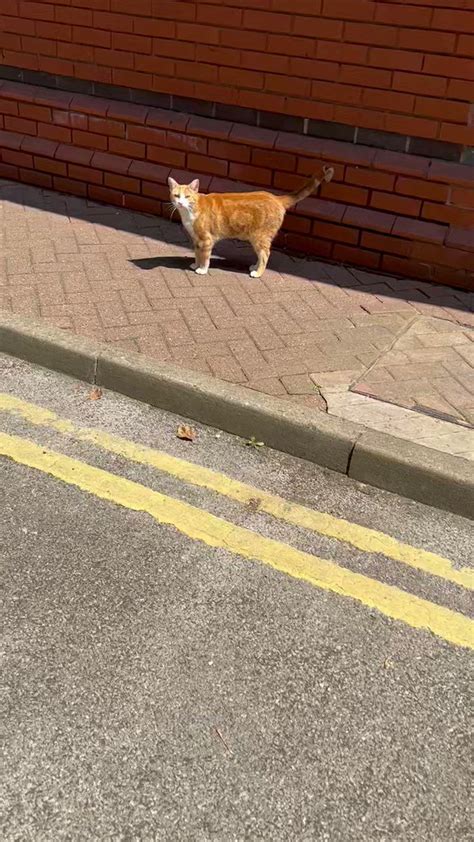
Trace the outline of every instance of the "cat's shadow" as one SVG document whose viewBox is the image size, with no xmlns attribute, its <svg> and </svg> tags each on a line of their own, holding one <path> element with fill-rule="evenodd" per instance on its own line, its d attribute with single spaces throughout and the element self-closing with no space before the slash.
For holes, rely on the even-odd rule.
<svg viewBox="0 0 474 842">
<path fill-rule="evenodd" d="M 144 270 L 152 270 L 158 268 L 168 268 L 184 270 L 190 270 L 194 258 L 191 256 L 179 256 L 173 255 L 171 256 L 160 256 L 147 258 L 133 259 L 128 261 L 138 268 Z M 235 271 L 243 270 L 243 266 L 229 258 L 216 256 L 211 258 L 210 269 L 224 268 Z"/>
<path fill-rule="evenodd" d="M 131 259 L 130 262 L 140 269 L 145 270 L 151 270 L 160 267 L 164 268 L 189 269 L 192 261 L 192 258 L 184 256 L 158 256 L 154 257 L 137 259 Z"/>
</svg>

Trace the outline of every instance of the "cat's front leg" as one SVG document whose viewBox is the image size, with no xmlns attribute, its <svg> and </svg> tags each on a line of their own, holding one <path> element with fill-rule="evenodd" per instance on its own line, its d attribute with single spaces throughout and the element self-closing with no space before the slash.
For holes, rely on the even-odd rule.
<svg viewBox="0 0 474 842">
<path fill-rule="evenodd" d="M 195 257 L 194 261 L 190 264 L 190 269 L 194 271 L 198 268 L 199 264 L 198 255 L 198 250 L 196 241 L 193 238 L 194 253 Z"/>
<path fill-rule="evenodd" d="M 212 239 L 207 237 L 200 240 L 195 243 L 195 261 L 192 265 L 191 268 L 195 270 L 197 274 L 204 275 L 208 273 L 212 248 L 213 244 Z"/>
</svg>

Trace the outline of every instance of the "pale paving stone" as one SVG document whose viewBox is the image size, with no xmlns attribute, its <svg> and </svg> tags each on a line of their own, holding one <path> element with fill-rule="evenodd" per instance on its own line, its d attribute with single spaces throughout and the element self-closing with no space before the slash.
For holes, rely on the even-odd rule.
<svg viewBox="0 0 474 842">
<path fill-rule="evenodd" d="M 394 384 L 394 378 L 388 369 L 383 367 L 378 366 L 366 375 L 366 383 L 371 384 L 376 384 L 383 383 Z"/>
<path fill-rule="evenodd" d="M 421 334 L 418 338 L 422 345 L 426 347 L 437 347 L 444 346 L 451 347 L 454 345 L 463 345 L 469 341 L 462 330 L 457 332 L 445 332 L 438 334 L 434 333 L 426 334 Z"/>
<path fill-rule="evenodd" d="M 442 436 L 438 435 L 429 437 L 420 436 L 420 443 L 426 446 L 452 453 L 457 453 L 461 452 L 470 454 L 469 458 L 474 460 L 474 431 L 471 430 L 465 433 L 459 432 L 454 434 L 450 433 Z"/>
<path fill-rule="evenodd" d="M 284 376 L 280 379 L 289 395 L 314 395 L 316 388 L 315 384 L 308 375 L 304 374 L 304 375 Z"/>
<path fill-rule="evenodd" d="M 406 364 L 410 362 L 410 358 L 407 353 L 404 353 L 400 351 L 396 351 L 392 349 L 385 354 L 383 358 L 383 365 L 386 366 L 390 364 L 397 365 L 402 365 Z"/>
<path fill-rule="evenodd" d="M 437 449 L 456 455 L 462 453 L 464 458 L 474 460 L 474 432 L 449 422 L 431 418 L 394 405 L 389 405 L 375 399 L 357 395 L 324 393 L 328 406 L 328 413 L 369 426 L 374 429 L 384 432 Z M 354 401 L 354 396 L 360 400 Z"/>
<path fill-rule="evenodd" d="M 451 321 L 445 321 L 441 318 L 436 318 L 425 317 L 425 318 L 416 320 L 411 327 L 411 332 L 418 334 L 429 334 L 433 332 L 440 333 L 444 332 L 451 333 L 453 330 L 453 326 Z"/>
<path fill-rule="evenodd" d="M 457 346 L 456 350 L 463 358 L 467 363 L 474 367 L 474 342 L 469 346 Z"/>
<path fill-rule="evenodd" d="M 442 347 L 432 347 L 428 348 L 421 348 L 406 352 L 407 362 L 430 362 L 437 361 L 442 362 L 444 368 L 446 368 L 450 365 L 462 364 L 463 360 L 457 354 L 455 348 L 449 349 Z"/>
<path fill-rule="evenodd" d="M 350 386 L 360 374 L 360 369 L 348 369 L 344 370 L 338 370 L 330 372 L 314 372 L 309 375 L 317 387 L 322 389 L 324 393 L 336 391 L 337 392 L 346 392 Z"/>
</svg>

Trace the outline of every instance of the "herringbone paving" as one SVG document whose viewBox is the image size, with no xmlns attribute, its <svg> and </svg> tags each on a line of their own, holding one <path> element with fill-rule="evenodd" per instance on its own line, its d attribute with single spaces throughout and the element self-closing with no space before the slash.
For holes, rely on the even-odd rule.
<svg viewBox="0 0 474 842">
<path fill-rule="evenodd" d="M 247 276 L 252 253 L 242 244 L 226 243 L 217 248 L 209 276 L 199 276 L 189 270 L 191 251 L 187 236 L 179 225 L 154 217 L 6 181 L 0 181 L 0 306 L 12 312 L 42 319 L 69 331 L 91 337 L 288 400 L 338 414 L 448 452 L 474 459 L 474 361 L 472 356 L 474 332 L 473 293 L 415 280 L 400 279 L 274 252 L 264 278 L 257 280 Z"/>
</svg>

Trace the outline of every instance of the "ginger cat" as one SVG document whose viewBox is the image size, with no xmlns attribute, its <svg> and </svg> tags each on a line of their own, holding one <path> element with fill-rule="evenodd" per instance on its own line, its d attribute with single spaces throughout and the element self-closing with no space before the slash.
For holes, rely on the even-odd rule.
<svg viewBox="0 0 474 842">
<path fill-rule="evenodd" d="M 288 195 L 276 195 L 266 192 L 199 194 L 199 180 L 195 179 L 188 185 L 179 185 L 172 177 L 168 178 L 171 202 L 178 211 L 184 226 L 193 240 L 195 251 L 195 261 L 191 267 L 199 274 L 207 274 L 212 250 L 215 243 L 222 239 L 233 238 L 250 242 L 257 254 L 257 263 L 250 267 L 250 277 L 261 277 L 266 268 L 270 253 L 271 245 L 282 224 L 286 210 L 311 194 L 323 181 L 329 182 L 335 173 L 333 168 L 324 165 L 319 175 L 312 178 L 300 189 Z"/>
</svg>

